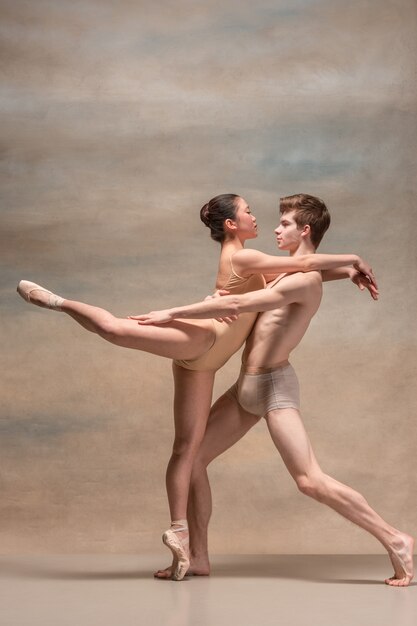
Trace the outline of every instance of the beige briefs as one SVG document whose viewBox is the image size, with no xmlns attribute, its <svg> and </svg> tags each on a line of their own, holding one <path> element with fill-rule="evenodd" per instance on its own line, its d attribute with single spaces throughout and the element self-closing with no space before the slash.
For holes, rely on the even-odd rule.
<svg viewBox="0 0 417 626">
<path fill-rule="evenodd" d="M 290 408 L 299 409 L 299 388 L 297 376 L 293 368 L 287 361 L 274 368 L 242 368 L 238 381 L 229 389 L 228 393 L 238 400 L 239 404 L 247 411 L 260 417 L 264 416 L 270 411 L 275 409 Z"/>
</svg>

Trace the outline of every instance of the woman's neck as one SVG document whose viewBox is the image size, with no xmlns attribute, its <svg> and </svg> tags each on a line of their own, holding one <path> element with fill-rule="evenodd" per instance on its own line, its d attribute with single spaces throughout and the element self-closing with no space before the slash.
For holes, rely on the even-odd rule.
<svg viewBox="0 0 417 626">
<path fill-rule="evenodd" d="M 221 255 L 228 254 L 233 254 L 238 251 L 244 248 L 244 244 L 241 240 L 236 237 L 236 238 L 225 240 L 221 245 Z"/>
<path fill-rule="evenodd" d="M 237 238 L 233 238 L 226 241 L 222 242 L 221 246 L 221 250 L 217 275 L 216 282 L 217 288 L 220 288 L 221 284 L 222 285 L 226 283 L 230 274 L 233 255 L 244 247 L 242 242 Z"/>
</svg>

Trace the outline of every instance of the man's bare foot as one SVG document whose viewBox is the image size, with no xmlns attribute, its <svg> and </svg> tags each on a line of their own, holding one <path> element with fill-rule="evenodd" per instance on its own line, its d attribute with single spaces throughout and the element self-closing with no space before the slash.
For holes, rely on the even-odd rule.
<svg viewBox="0 0 417 626">
<path fill-rule="evenodd" d="M 385 583 L 391 586 L 399 586 L 403 587 L 408 586 L 414 575 L 413 564 L 413 553 L 414 541 L 412 537 L 402 532 L 388 551 L 389 556 L 394 569 L 394 574 L 391 578 L 385 579 Z"/>
<path fill-rule="evenodd" d="M 209 562 L 207 558 L 195 558 L 191 557 L 190 565 L 185 575 L 188 576 L 210 576 L 210 566 Z M 168 580 L 172 578 L 172 575 L 176 568 L 175 558 L 172 565 L 165 569 L 154 571 L 154 577 L 163 580 Z"/>
</svg>

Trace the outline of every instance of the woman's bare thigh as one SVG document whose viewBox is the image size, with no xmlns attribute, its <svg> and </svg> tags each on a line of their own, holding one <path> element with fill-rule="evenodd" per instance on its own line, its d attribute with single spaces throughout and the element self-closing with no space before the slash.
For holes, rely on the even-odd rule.
<svg viewBox="0 0 417 626">
<path fill-rule="evenodd" d="M 200 356 L 210 349 L 215 339 L 215 332 L 211 320 L 175 321 L 158 326 L 142 325 L 133 320 L 117 318 L 110 333 L 107 333 L 106 339 L 119 346 L 145 351 L 157 355 L 173 359 L 193 359 Z"/>
</svg>

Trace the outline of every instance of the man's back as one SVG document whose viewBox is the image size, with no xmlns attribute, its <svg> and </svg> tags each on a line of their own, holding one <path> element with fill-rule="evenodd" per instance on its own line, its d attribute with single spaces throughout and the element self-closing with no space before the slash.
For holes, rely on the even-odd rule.
<svg viewBox="0 0 417 626">
<path fill-rule="evenodd" d="M 320 304 L 322 293 L 322 282 L 320 272 L 314 271 L 306 273 L 284 274 L 268 285 L 266 289 L 272 289 L 283 294 L 288 294 L 292 302 L 279 308 L 263 312 L 259 315 L 252 331 L 247 340 L 243 360 L 246 365 L 258 367 L 272 367 L 279 363 L 288 359 L 291 352 L 300 342 Z"/>
</svg>

